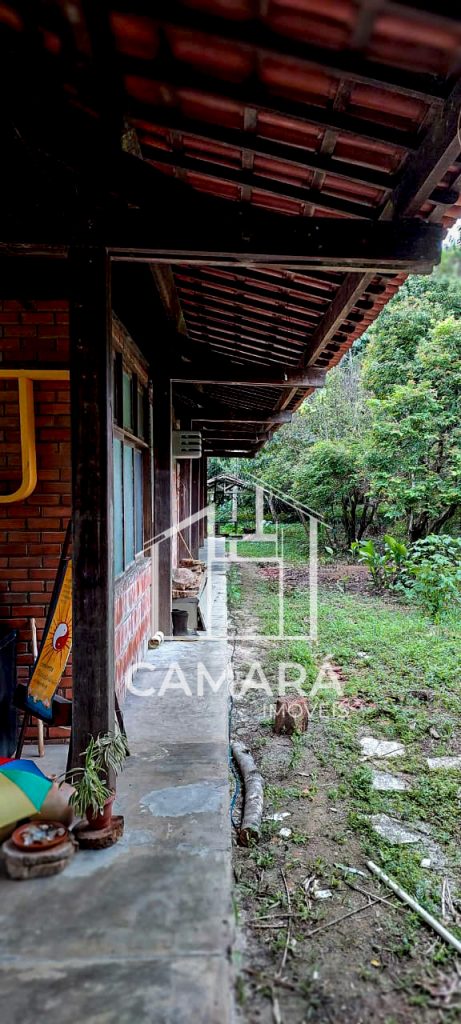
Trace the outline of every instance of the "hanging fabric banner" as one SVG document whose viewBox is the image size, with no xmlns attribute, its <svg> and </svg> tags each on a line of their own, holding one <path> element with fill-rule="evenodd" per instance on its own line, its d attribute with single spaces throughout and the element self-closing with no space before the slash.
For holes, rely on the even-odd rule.
<svg viewBox="0 0 461 1024">
<path fill-rule="evenodd" d="M 44 719 L 52 720 L 52 700 L 61 681 L 72 648 L 72 564 L 69 560 L 62 578 L 52 616 L 49 626 L 45 633 L 38 658 L 31 679 L 25 704 L 32 713 Z"/>
</svg>

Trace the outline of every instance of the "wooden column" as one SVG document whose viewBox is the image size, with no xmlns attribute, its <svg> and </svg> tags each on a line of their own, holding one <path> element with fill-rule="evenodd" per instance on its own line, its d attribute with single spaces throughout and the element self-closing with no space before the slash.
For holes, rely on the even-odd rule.
<svg viewBox="0 0 461 1024">
<path fill-rule="evenodd" d="M 200 460 L 196 458 L 191 460 L 191 515 L 193 515 L 200 509 Z M 197 558 L 200 544 L 200 520 L 191 524 L 191 550 L 194 557 Z"/>
<path fill-rule="evenodd" d="M 80 755 L 87 745 L 89 737 L 114 730 L 114 592 L 113 569 L 113 455 L 112 438 L 113 412 L 112 329 L 110 267 L 109 258 L 103 249 L 82 247 L 71 251 L 69 259 L 71 283 L 70 320 L 70 371 L 72 462 L 73 574 L 73 641 L 72 664 L 73 688 L 72 764 L 81 765 Z"/>
<path fill-rule="evenodd" d="M 207 504 L 207 458 L 204 454 L 200 460 L 201 464 L 200 472 L 201 486 L 201 508 L 204 509 Z M 203 518 L 201 521 L 201 544 L 203 544 L 207 535 L 207 519 Z"/>
<path fill-rule="evenodd" d="M 172 527 L 172 470 L 173 466 L 172 453 L 172 422 L 171 385 L 170 378 L 154 377 L 153 386 L 153 432 L 154 454 L 154 535 L 157 537 Z M 171 537 L 167 537 L 156 545 L 156 572 L 157 576 L 156 595 L 158 599 L 157 610 L 157 628 L 163 631 L 168 636 L 172 634 L 171 617 L 172 591 L 172 544 Z"/>
<path fill-rule="evenodd" d="M 179 507 L 178 511 L 179 523 L 189 518 L 191 513 L 191 459 L 180 459 L 179 462 Z M 191 545 L 191 527 L 189 525 L 181 529 L 181 535 L 178 535 L 178 559 L 186 558 L 190 557 Z M 182 417 L 180 425 L 182 430 L 191 430 L 191 419 Z"/>
<path fill-rule="evenodd" d="M 181 459 L 179 462 L 180 476 L 179 499 L 179 521 L 182 522 L 190 517 L 191 503 L 191 459 Z M 181 536 L 178 536 L 178 555 L 180 559 L 190 557 L 189 552 L 191 549 L 191 528 L 189 524 L 181 529 Z"/>
</svg>

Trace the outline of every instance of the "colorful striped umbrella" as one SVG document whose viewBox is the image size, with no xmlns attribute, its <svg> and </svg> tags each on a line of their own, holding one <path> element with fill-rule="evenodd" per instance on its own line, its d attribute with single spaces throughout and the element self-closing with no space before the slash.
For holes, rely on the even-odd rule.
<svg viewBox="0 0 461 1024">
<path fill-rule="evenodd" d="M 6 761 L 0 765 L 0 828 L 36 814 L 40 810 L 47 795 L 52 786 L 52 780 L 46 777 L 33 761 L 25 759 L 18 759 Z"/>
</svg>

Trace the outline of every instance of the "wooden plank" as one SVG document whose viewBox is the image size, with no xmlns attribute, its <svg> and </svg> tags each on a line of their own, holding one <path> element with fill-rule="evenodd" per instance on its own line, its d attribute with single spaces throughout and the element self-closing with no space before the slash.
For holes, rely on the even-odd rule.
<svg viewBox="0 0 461 1024">
<path fill-rule="evenodd" d="M 72 655 L 73 697 L 72 750 L 73 765 L 81 765 L 80 756 L 91 737 L 114 729 L 114 610 L 113 543 L 112 354 L 112 332 L 110 266 L 104 250 L 84 248 L 70 251 L 71 298 L 70 307 L 70 376 L 72 455 L 73 583 L 73 651 Z"/>
<path fill-rule="evenodd" d="M 241 187 L 254 188 L 269 198 L 288 198 L 300 203 L 310 203 L 318 209 L 342 214 L 359 219 L 373 216 L 375 206 L 365 193 L 354 200 L 335 195 L 334 192 L 295 185 L 271 177 L 269 172 L 259 173 L 255 170 L 248 171 L 243 168 L 231 168 L 210 155 L 208 159 L 200 159 L 194 156 L 189 157 L 178 149 L 172 152 L 156 147 L 154 156 L 151 150 L 145 162 L 149 164 L 173 167 L 180 171 L 191 172 L 207 179 L 218 180 L 222 184 L 234 184 Z M 384 192 L 390 191 L 388 187 Z"/>
<path fill-rule="evenodd" d="M 200 462 L 200 508 L 205 509 L 207 502 L 207 458 L 203 453 Z M 207 517 L 204 517 L 200 520 L 199 529 L 200 548 L 202 546 L 207 535 Z"/>
<path fill-rule="evenodd" d="M 189 519 L 191 514 L 191 459 L 178 459 L 179 467 L 179 522 Z M 181 529 L 180 534 L 178 534 L 178 555 L 179 559 L 188 558 L 191 547 L 191 528 L 190 524 Z M 191 424 L 188 418 L 181 416 L 181 430 L 191 430 Z"/>
<path fill-rule="evenodd" d="M 453 89 L 442 110 L 434 113 L 433 120 L 415 157 L 407 163 L 406 170 L 392 197 L 386 204 L 381 212 L 382 222 L 405 217 L 417 213 L 423 203 L 429 198 L 435 187 L 458 156 L 461 148 L 459 133 L 459 112 L 461 101 L 461 80 Z M 370 275 L 349 274 L 337 293 L 333 303 L 315 332 L 310 342 L 309 364 L 314 364 L 326 343 L 334 334 L 342 322 L 341 308 L 345 316 L 357 301 L 360 295 L 371 283 Z"/>
<path fill-rule="evenodd" d="M 302 170 L 319 170 L 337 177 L 386 190 L 392 189 L 396 185 L 395 175 L 376 168 L 376 163 L 365 167 L 361 164 L 348 162 L 335 157 L 325 157 L 307 149 L 301 144 L 289 144 L 261 137 L 252 132 L 235 129 L 224 128 L 214 123 L 192 120 L 177 110 L 167 108 L 163 111 L 157 108 L 151 117 L 154 132 L 158 126 L 207 143 L 218 144 L 226 148 L 236 149 L 253 156 L 258 156 L 282 161 Z M 150 159 L 157 159 L 156 154 L 164 153 L 154 141 L 150 142 L 148 135 L 144 135 L 143 144 Z"/>
<path fill-rule="evenodd" d="M 158 374 L 153 379 L 153 431 L 154 453 L 154 536 L 158 538 L 171 529 L 173 521 L 172 488 L 172 433 L 171 384 L 168 378 Z M 157 542 L 155 562 L 156 568 L 156 582 L 155 606 L 157 610 L 156 628 L 171 636 L 172 569 L 172 539 L 168 535 L 162 540 Z"/>
<path fill-rule="evenodd" d="M 407 163 L 405 173 L 382 213 L 383 219 L 401 217 L 408 217 L 417 214 L 424 202 L 430 198 L 433 191 L 442 180 L 449 167 L 458 159 L 461 148 L 460 123 L 461 93 L 461 79 L 453 89 L 442 110 L 436 112 L 431 127 L 426 133 L 420 148 L 412 160 Z"/>
<path fill-rule="evenodd" d="M 199 511 L 200 505 L 200 459 L 193 459 L 191 462 L 191 515 L 193 516 Z M 197 520 L 191 524 L 191 549 L 193 557 L 197 558 L 200 544 L 200 528 L 199 521 Z"/>
<path fill-rule="evenodd" d="M 277 413 L 267 412 L 267 414 L 245 413 L 232 409 L 227 412 L 224 409 L 220 410 L 215 409 L 213 410 L 198 410 L 198 415 L 192 414 L 192 422 L 197 423 L 226 424 L 241 424 L 243 425 L 252 423 L 259 424 L 282 424 L 291 422 L 292 414 L 288 411 Z"/>
<path fill-rule="evenodd" d="M 168 68 L 168 83 L 171 89 L 200 91 L 204 99 L 219 97 L 241 104 L 245 108 L 251 108 L 266 115 L 285 118 L 301 129 L 310 124 L 326 130 L 381 143 L 403 152 L 411 152 L 418 148 L 417 133 L 350 114 L 345 111 L 338 111 L 330 106 L 320 107 L 282 96 L 276 96 L 253 78 L 242 83 L 224 81 L 201 74 L 197 68 L 192 69 L 175 64 Z M 169 112 L 171 108 L 163 98 L 160 81 L 154 67 L 152 74 L 153 84 L 158 86 L 157 92 L 162 106 L 130 101 L 131 118 L 144 130 L 146 125 L 154 122 L 166 105 Z"/>
<path fill-rule="evenodd" d="M 125 158 L 136 164 L 136 179 L 141 169 L 142 197 L 150 196 L 151 206 L 142 210 L 131 209 L 117 215 L 102 214 L 94 219 L 93 236 L 95 243 L 105 246 L 115 260 L 165 261 L 170 263 L 199 262 L 218 265 L 289 264 L 291 268 L 298 266 L 302 273 L 312 270 L 393 272 L 429 272 L 440 257 L 442 233 L 439 226 L 412 219 L 403 219 L 396 223 L 350 220 L 346 218 L 295 218 L 251 208 L 238 218 L 233 203 L 205 196 L 180 182 L 166 183 L 165 176 L 125 153 Z M 12 250 L 23 255 L 33 255 L 39 252 L 55 258 L 57 248 L 64 259 L 70 242 L 70 229 L 52 218 L 40 215 L 35 223 L 31 217 L 13 224 L 9 221 L 0 246 L 0 253 Z M 80 230 L 83 240 L 87 232 L 83 221 Z"/>
<path fill-rule="evenodd" d="M 175 365 L 170 372 L 172 381 L 215 384 L 224 383 L 231 386 L 250 385 L 254 387 L 278 387 L 289 388 L 294 386 L 299 388 L 316 387 L 323 387 L 325 382 L 325 371 L 310 369 L 302 374 L 282 370 L 272 373 L 254 368 L 251 364 L 240 366 L 223 360 L 222 365 L 215 367 L 211 360 L 200 365 L 195 354 L 190 364 Z"/>
</svg>

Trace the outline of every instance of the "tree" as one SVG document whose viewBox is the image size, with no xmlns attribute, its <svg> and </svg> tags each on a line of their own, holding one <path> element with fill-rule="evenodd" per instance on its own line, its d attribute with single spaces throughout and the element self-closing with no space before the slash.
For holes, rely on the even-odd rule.
<svg viewBox="0 0 461 1024">
<path fill-rule="evenodd" d="M 370 525 L 376 512 L 377 502 L 370 498 L 368 480 L 364 471 L 363 452 L 359 443 L 355 442 L 326 440 L 315 442 L 299 465 L 294 481 L 294 495 L 301 501 L 308 502 L 321 512 L 332 526 L 340 522 L 343 528 L 348 548 L 355 541 L 361 539 Z"/>
<path fill-rule="evenodd" d="M 366 461 L 374 496 L 381 501 L 383 514 L 390 520 L 405 519 L 409 541 L 414 541 L 431 533 L 438 533 L 456 514 L 461 504 L 461 440 L 460 417 L 461 385 L 461 321 L 450 316 L 438 323 L 431 322 L 440 310 L 440 302 L 435 312 L 427 309 L 425 296 L 423 309 L 410 307 L 413 312 L 413 334 L 410 327 L 404 334 L 405 345 L 394 345 L 395 331 L 402 342 L 402 309 L 388 312 L 386 334 L 381 323 L 365 357 L 364 378 L 376 397 L 370 403 L 373 421 L 367 440 L 368 455 Z M 423 321 L 427 324 L 426 331 L 420 331 Z M 389 376 L 392 362 L 394 381 Z M 411 319 L 406 310 L 407 323 Z"/>
</svg>

